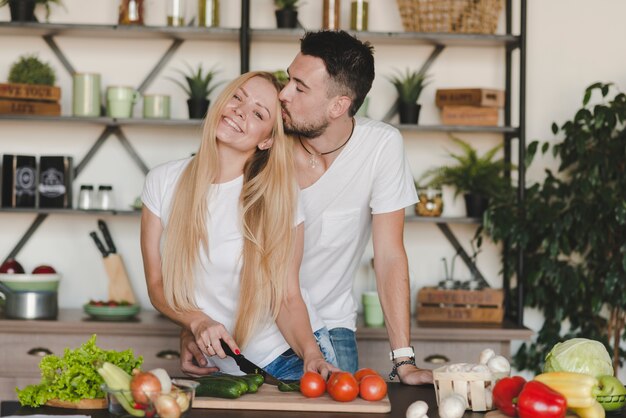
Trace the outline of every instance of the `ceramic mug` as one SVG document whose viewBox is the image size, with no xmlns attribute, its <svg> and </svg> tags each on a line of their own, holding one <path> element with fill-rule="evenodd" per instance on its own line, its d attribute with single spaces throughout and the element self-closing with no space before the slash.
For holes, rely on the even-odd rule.
<svg viewBox="0 0 626 418">
<path fill-rule="evenodd" d="M 118 86 L 109 86 L 107 89 L 107 116 L 115 118 L 131 118 L 133 106 L 141 94 L 132 87 Z"/>
<path fill-rule="evenodd" d="M 94 73 L 76 73 L 73 77 L 73 96 L 72 107 L 74 116 L 85 117 L 99 117 L 101 114 L 101 100 L 100 87 L 101 79 L 100 74 Z"/>
<path fill-rule="evenodd" d="M 170 95 L 153 94 L 148 95 L 144 95 L 143 100 L 143 118 L 170 119 Z"/>
<path fill-rule="evenodd" d="M 383 313 L 378 294 L 376 291 L 368 291 L 363 293 L 362 297 L 364 316 L 365 326 L 384 326 L 384 318 Z"/>
</svg>

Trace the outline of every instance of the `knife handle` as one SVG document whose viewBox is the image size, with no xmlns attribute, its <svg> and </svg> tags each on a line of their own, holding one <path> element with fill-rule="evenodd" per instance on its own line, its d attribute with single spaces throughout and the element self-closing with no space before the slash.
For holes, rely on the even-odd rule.
<svg viewBox="0 0 626 418">
<path fill-rule="evenodd" d="M 232 350 L 228 344 L 223 340 L 220 339 L 221 346 L 227 356 L 235 358 L 237 356 Z"/>
<path fill-rule="evenodd" d="M 97 222 L 100 229 L 103 235 L 105 241 L 109 249 L 108 252 L 111 253 L 116 253 L 117 251 L 112 239 L 110 232 L 107 225 L 106 224 L 103 220 L 99 219 Z"/>
<path fill-rule="evenodd" d="M 98 249 L 101 253 L 103 257 L 107 257 L 108 256 L 108 252 L 107 251 L 100 240 L 95 231 L 91 231 L 89 235 L 91 236 L 96 245 Z"/>
</svg>

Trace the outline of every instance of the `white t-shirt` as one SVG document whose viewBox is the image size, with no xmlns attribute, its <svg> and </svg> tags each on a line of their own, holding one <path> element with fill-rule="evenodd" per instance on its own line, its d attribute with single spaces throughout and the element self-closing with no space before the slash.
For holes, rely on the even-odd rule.
<svg viewBox="0 0 626 418">
<path fill-rule="evenodd" d="M 233 180 L 215 186 L 209 198 L 207 228 L 208 226 L 209 252 L 202 251 L 199 257 L 199 262 L 195 269 L 195 292 L 196 302 L 205 314 L 224 325 L 228 331 L 232 334 L 239 297 L 239 288 L 243 240 L 239 212 L 239 200 L 243 183 L 243 175 Z M 161 164 L 147 174 L 142 197 L 143 204 L 160 219 L 164 229 L 167 227 L 173 195 L 179 178 L 191 158 Z M 289 348 L 274 321 L 270 323 L 260 325 L 242 352 L 246 357 L 263 368 Z M 225 373 L 240 374 L 239 368 L 232 358 L 221 359 L 214 355 L 208 361 Z M 302 210 L 298 207 L 297 224 L 303 222 Z"/>
<path fill-rule="evenodd" d="M 351 294 L 355 272 L 359 265 L 366 245 L 369 241 L 373 214 L 388 213 L 410 206 L 418 201 L 413 178 L 404 151 L 402 136 L 398 130 L 388 124 L 363 118 L 356 118 L 356 125 L 351 139 L 326 172 L 312 185 L 300 191 L 300 196 L 306 217 L 304 251 L 300 274 L 301 287 L 307 291 L 318 314 L 329 329 L 340 327 L 356 330 L 357 303 Z"/>
</svg>

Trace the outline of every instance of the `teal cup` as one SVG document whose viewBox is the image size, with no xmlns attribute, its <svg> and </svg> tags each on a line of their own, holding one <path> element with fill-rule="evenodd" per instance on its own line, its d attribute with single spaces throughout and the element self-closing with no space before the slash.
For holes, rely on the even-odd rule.
<svg viewBox="0 0 626 418">
<path fill-rule="evenodd" d="M 150 119 L 170 119 L 170 96 L 166 95 L 156 94 L 143 95 L 143 117 Z"/>
<path fill-rule="evenodd" d="M 140 93 L 131 87 L 119 86 L 111 86 L 107 88 L 107 116 L 115 118 L 131 118 L 133 107 L 140 95 Z"/>
<path fill-rule="evenodd" d="M 365 325 L 371 327 L 378 327 L 384 325 L 384 318 L 382 309 L 379 297 L 377 292 L 373 291 L 363 292 L 362 299 Z"/>
<path fill-rule="evenodd" d="M 100 94 L 101 79 L 100 74 L 94 73 L 77 73 L 73 75 L 72 115 L 79 117 L 99 117 L 101 114 L 101 92 Z"/>
</svg>

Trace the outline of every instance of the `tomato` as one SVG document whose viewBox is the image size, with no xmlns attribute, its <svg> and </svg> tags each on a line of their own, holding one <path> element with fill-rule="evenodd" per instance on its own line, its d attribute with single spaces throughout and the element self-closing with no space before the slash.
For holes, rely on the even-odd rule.
<svg viewBox="0 0 626 418">
<path fill-rule="evenodd" d="M 359 390 L 359 386 L 356 380 L 352 374 L 348 372 L 338 372 L 332 374 L 327 384 L 327 391 L 335 401 L 346 402 L 352 401 L 358 396 Z"/>
<path fill-rule="evenodd" d="M 306 397 L 313 398 L 323 395 L 326 390 L 326 383 L 322 376 L 315 372 L 309 371 L 304 374 L 300 380 L 300 390 L 302 394 Z"/>
<path fill-rule="evenodd" d="M 360 382 L 362 378 L 368 375 L 378 375 L 378 373 L 374 370 L 370 368 L 362 368 L 355 372 L 354 376 L 358 383 L 359 382 Z"/>
<path fill-rule="evenodd" d="M 370 401 L 377 401 L 383 399 L 387 393 L 387 384 L 381 376 L 377 375 L 368 375 L 364 376 L 360 382 L 359 387 L 360 396 L 364 399 Z"/>
</svg>

